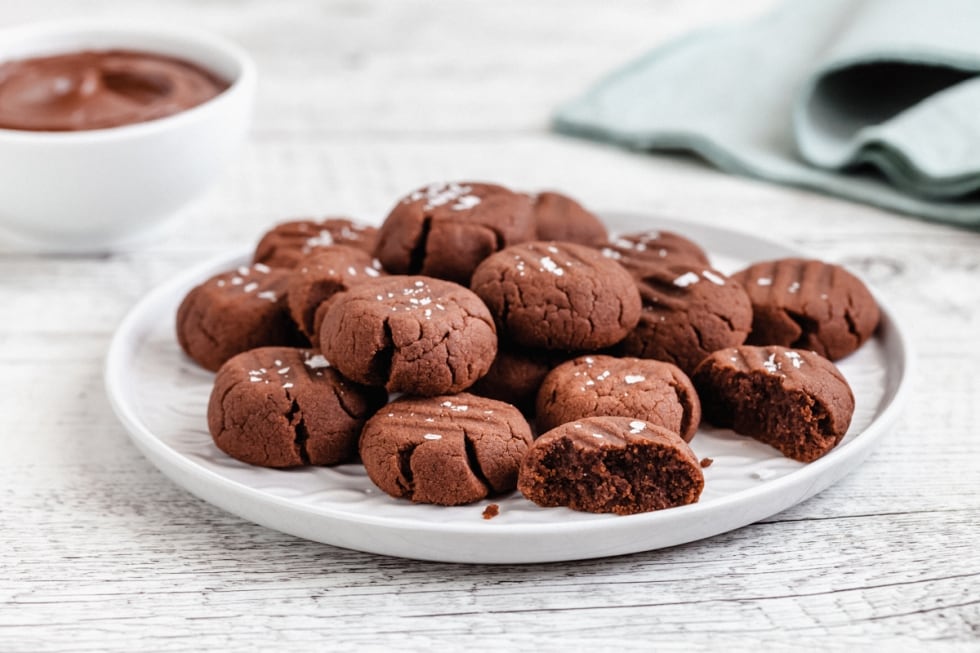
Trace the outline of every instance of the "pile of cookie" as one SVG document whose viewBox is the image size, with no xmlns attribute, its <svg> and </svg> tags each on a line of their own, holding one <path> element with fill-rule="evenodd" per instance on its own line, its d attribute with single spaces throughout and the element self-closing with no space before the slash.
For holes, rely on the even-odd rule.
<svg viewBox="0 0 980 653">
<path fill-rule="evenodd" d="M 855 398 L 833 361 L 852 353 L 873 334 L 880 317 L 876 302 L 860 281 L 841 267 L 815 260 L 787 259 L 757 263 L 729 277 L 713 267 L 701 247 L 678 234 L 652 231 L 611 237 L 600 220 L 568 196 L 551 192 L 532 195 L 485 183 L 443 183 L 420 189 L 399 200 L 379 230 L 341 219 L 291 221 L 276 226 L 259 241 L 251 264 L 216 275 L 188 292 L 177 313 L 177 336 L 182 349 L 198 364 L 217 373 L 208 407 L 208 427 L 218 448 L 245 463 L 280 468 L 362 462 L 371 480 L 388 495 L 425 503 L 457 506 L 516 489 L 538 505 L 625 515 L 697 502 L 704 485 L 702 465 L 688 445 L 702 419 L 767 443 L 786 456 L 808 463 L 830 451 L 845 436 Z"/>
</svg>

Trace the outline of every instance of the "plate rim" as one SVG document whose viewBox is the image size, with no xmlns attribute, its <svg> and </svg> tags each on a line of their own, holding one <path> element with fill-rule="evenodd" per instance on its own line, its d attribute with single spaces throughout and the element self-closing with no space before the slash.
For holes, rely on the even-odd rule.
<svg viewBox="0 0 980 653">
<path fill-rule="evenodd" d="M 633 515 L 552 523 L 495 523 L 481 519 L 471 522 L 421 522 L 417 518 L 384 516 L 337 511 L 328 507 L 300 504 L 228 478 L 197 463 L 162 441 L 140 420 L 130 402 L 126 402 L 124 375 L 127 353 L 136 349 L 145 313 L 166 297 L 202 281 L 216 270 L 233 267 L 252 251 L 242 246 L 233 252 L 216 255 L 187 269 L 153 288 L 129 310 L 113 334 L 104 365 L 104 386 L 111 408 L 138 449 L 173 482 L 209 503 L 255 523 L 307 539 L 377 553 L 438 561 L 449 561 L 445 556 L 429 558 L 390 551 L 390 547 L 354 547 L 296 531 L 305 529 L 285 527 L 257 514 L 264 508 L 286 510 L 296 515 L 404 532 L 416 532 L 423 528 L 437 534 L 499 538 L 518 536 L 565 535 L 585 529 L 601 529 L 610 533 L 646 527 L 653 529 L 676 519 L 721 511 L 770 498 L 770 507 L 736 526 L 711 531 L 700 537 L 682 539 L 672 545 L 707 538 L 756 522 L 799 503 L 830 486 L 855 468 L 898 419 L 911 385 L 915 358 L 909 336 L 900 326 L 895 313 L 872 285 L 862 278 L 880 306 L 882 317 L 878 338 L 894 338 L 901 357 L 893 365 L 897 373 L 893 392 L 887 389 L 871 423 L 853 439 L 819 459 L 789 473 L 710 501 Z M 765 237 L 730 228 L 688 220 L 679 220 L 633 212 L 610 211 L 599 213 L 606 221 L 629 220 L 685 235 L 684 228 L 706 230 L 725 236 L 735 235 L 763 243 L 772 250 L 783 250 L 787 256 L 808 256 L 805 252 Z M 538 562 L 602 557 L 616 553 L 597 552 L 590 554 L 561 557 L 507 556 L 500 560 L 481 559 L 476 562 Z M 773 502 L 772 497 L 796 495 L 789 490 L 807 486 L 800 498 Z M 653 547 L 625 548 L 617 553 L 647 551 L 672 544 Z M 254 510 L 235 501 L 242 498 L 255 503 Z M 226 492 L 229 496 L 215 497 L 212 492 Z M 196 478 L 192 483 L 185 482 L 184 475 Z M 202 492 L 199 482 L 211 487 Z M 450 561 L 473 562 L 470 558 Z"/>
</svg>

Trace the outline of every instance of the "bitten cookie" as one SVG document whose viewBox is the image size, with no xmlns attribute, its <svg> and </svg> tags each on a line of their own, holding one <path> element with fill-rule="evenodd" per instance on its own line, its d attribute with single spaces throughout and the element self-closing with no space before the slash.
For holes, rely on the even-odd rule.
<svg viewBox="0 0 980 653">
<path fill-rule="evenodd" d="M 876 301 L 862 282 L 840 266 L 816 260 L 788 258 L 755 264 L 733 275 L 746 289 L 753 305 L 752 331 L 747 342 L 756 345 L 779 345 L 812 350 L 832 360 L 837 360 L 853 352 L 873 334 L 879 322 L 880 314 Z"/>
<path fill-rule="evenodd" d="M 598 246 L 604 255 L 619 262 L 629 270 L 634 264 L 653 263 L 671 264 L 682 263 L 705 267 L 710 267 L 708 256 L 701 247 L 692 241 L 676 233 L 667 231 L 652 230 L 621 235 Z"/>
<path fill-rule="evenodd" d="M 640 298 L 635 282 L 627 271 L 595 250 L 581 245 L 555 242 L 532 242 L 510 247 L 486 259 L 474 272 L 471 287 L 486 303 L 501 327 L 515 343 L 530 347 L 567 350 L 591 350 L 610 346 L 622 340 L 636 325 L 640 317 Z"/>
<path fill-rule="evenodd" d="M 280 347 L 267 347 L 247 351 L 232 358 L 223 365 L 216 376 L 209 402 L 207 415 L 209 430 L 217 447 L 230 456 L 249 464 L 280 468 L 307 465 L 332 465 L 356 460 L 358 439 L 365 420 L 386 402 L 387 397 L 383 390 L 361 386 L 344 379 L 323 356 L 311 350 Z"/>
<path fill-rule="evenodd" d="M 537 394 L 542 382 L 551 369 L 567 358 L 560 353 L 526 348 L 498 341 L 498 353 L 486 375 L 469 389 L 472 393 L 512 404 L 525 413 L 533 412 Z"/>
<path fill-rule="evenodd" d="M 830 451 L 845 435 L 854 411 L 854 398 L 848 383 L 834 364 L 814 352 L 774 346 L 760 347 L 746 345 L 716 352 L 699 365 L 692 378 L 701 397 L 705 420 L 721 427 L 727 427 L 772 446 L 788 457 L 804 462 L 813 461 Z"/>
<path fill-rule="evenodd" d="M 384 274 L 379 261 L 366 252 L 352 247 L 337 245 L 319 249 L 305 258 L 291 271 L 287 287 L 288 307 L 291 316 L 304 334 L 312 340 L 316 339 L 316 327 L 315 314 L 320 305 L 328 298 L 366 280 L 379 277 Z"/>
<path fill-rule="evenodd" d="M 560 365 L 547 374 L 541 386 L 537 400 L 536 419 L 539 432 L 550 430 L 564 423 L 591 416 L 618 416 L 629 417 L 667 428 L 689 442 L 695 435 L 701 416 L 700 402 L 689 378 L 674 365 L 656 360 L 633 358 L 619 358 L 603 355 L 589 355 L 579 357 Z"/>
<path fill-rule="evenodd" d="M 643 309 L 638 326 L 624 339 L 621 349 L 625 355 L 662 360 L 673 363 L 689 375 L 701 360 L 716 350 L 741 344 L 745 341 L 752 323 L 752 310 L 748 297 L 740 284 L 714 269 L 684 264 L 666 265 L 648 263 L 632 267 L 643 301 Z"/>
<path fill-rule="evenodd" d="M 239 353 L 261 346 L 303 346 L 308 344 L 288 315 L 286 289 L 288 281 L 288 271 L 272 268 L 260 263 L 217 275 L 194 288 L 186 295 L 177 311 L 176 328 L 178 342 L 186 354 L 204 368 L 215 372 L 226 360 Z"/>
<path fill-rule="evenodd" d="M 607 231 L 601 220 L 572 198 L 556 192 L 548 191 L 530 195 L 533 202 L 536 227 L 536 240 L 572 242 L 592 246 L 605 241 L 608 237 Z"/>
<path fill-rule="evenodd" d="M 467 388 L 487 372 L 496 354 L 497 346 L 496 330 L 491 315 L 479 297 L 467 289 L 454 283 L 422 276 L 392 276 L 363 283 L 335 295 L 324 305 L 319 330 L 319 339 L 322 351 L 345 376 L 367 385 L 382 386 L 389 391 L 428 396 L 458 392 Z"/>
<path fill-rule="evenodd" d="M 473 271 L 482 260 L 494 252 L 513 244 L 533 239 L 535 231 L 533 209 L 528 197 L 497 185 L 477 183 L 446 183 L 432 185 L 414 192 L 401 200 L 391 211 L 380 230 L 375 254 L 386 270 L 394 274 L 422 274 L 468 285 Z"/>
<path fill-rule="evenodd" d="M 488 495 L 513 490 L 516 485 L 518 466 L 531 441 L 529 425 L 514 407 L 497 401 L 464 393 L 459 395 L 428 398 L 401 398 L 391 403 L 365 424 L 360 443 L 360 454 L 369 477 L 378 487 L 391 496 L 410 499 L 415 502 L 445 505 L 460 505 L 480 500 Z"/>
<path fill-rule="evenodd" d="M 704 485 L 703 474 L 698 460 L 687 444 L 675 432 L 631 417 L 589 417 L 564 424 L 540 436 L 532 445 L 521 464 L 517 486 L 526 498 L 543 507 L 566 506 L 575 510 L 599 513 L 634 514 L 697 502 Z"/>
<path fill-rule="evenodd" d="M 285 222 L 277 225 L 260 239 L 253 257 L 254 262 L 263 263 L 271 267 L 293 268 L 305 257 L 323 248 L 335 245 L 344 245 L 354 247 L 371 254 L 376 246 L 377 236 L 377 228 L 357 223 L 345 218 L 329 218 L 322 220 L 300 220 Z"/>
</svg>

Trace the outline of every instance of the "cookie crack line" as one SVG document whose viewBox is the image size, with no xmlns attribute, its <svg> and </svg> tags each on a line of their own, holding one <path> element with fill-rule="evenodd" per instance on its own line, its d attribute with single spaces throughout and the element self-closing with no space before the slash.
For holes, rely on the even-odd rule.
<svg viewBox="0 0 980 653">
<path fill-rule="evenodd" d="M 469 468 L 476 478 L 483 486 L 487 492 L 495 492 L 497 491 L 488 480 L 483 471 L 476 453 L 475 445 L 473 439 L 463 425 L 464 449 Z"/>
<path fill-rule="evenodd" d="M 685 398 L 689 399 L 687 393 L 683 392 L 677 379 L 672 374 L 669 384 L 675 395 L 678 403 L 682 409 L 681 423 L 679 429 L 679 435 L 684 439 L 691 426 L 693 414 L 693 407 L 690 401 L 685 401 Z"/>
<path fill-rule="evenodd" d="M 383 385 L 387 387 L 391 380 L 392 367 L 395 351 L 394 340 L 389 318 L 386 317 L 382 323 L 383 335 L 383 346 L 374 353 L 370 365 L 370 369 L 371 375 L 378 379 L 383 381 Z"/>
<path fill-rule="evenodd" d="M 427 249 L 427 245 L 433 219 L 430 214 L 425 214 L 422 221 L 421 228 L 418 238 L 412 247 L 409 253 L 409 274 L 417 274 L 424 268 L 428 253 Z"/>
<path fill-rule="evenodd" d="M 330 387 L 340 408 L 353 420 L 360 420 L 362 416 L 356 413 L 345 404 L 338 384 L 334 383 L 329 383 Z"/>
<path fill-rule="evenodd" d="M 304 417 L 302 412 L 295 397 L 294 398 L 287 388 L 285 391 L 286 397 L 290 402 L 290 406 L 284 416 L 294 432 L 294 443 L 298 456 L 304 465 L 310 465 L 310 460 L 306 446 L 309 439 L 309 433 L 305 423 Z"/>
</svg>

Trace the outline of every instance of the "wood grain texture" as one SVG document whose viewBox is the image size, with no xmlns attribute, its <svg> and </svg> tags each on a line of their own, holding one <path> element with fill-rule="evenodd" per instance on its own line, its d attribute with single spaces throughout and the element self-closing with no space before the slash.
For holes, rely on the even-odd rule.
<svg viewBox="0 0 980 653">
<path fill-rule="evenodd" d="M 15 0 L 4 5 L 0 25 L 80 14 L 114 20 L 129 18 L 191 23 L 229 35 L 251 50 L 259 65 L 262 86 L 251 142 L 217 187 L 165 232 L 139 248 L 87 257 L 37 256 L 0 243 L 0 394 L 4 399 L 0 479 L 0 651 L 216 650 L 433 648 L 451 642 L 476 648 L 680 650 L 712 648 L 975 650 L 980 646 L 980 411 L 980 352 L 980 236 L 808 193 L 722 175 L 687 157 L 645 157 L 550 135 L 545 130 L 550 110 L 604 72 L 662 41 L 695 28 L 752 17 L 771 2 L 528 2 L 334 1 L 119 1 Z M 274 220 L 296 215 L 346 214 L 378 222 L 399 194 L 423 183 L 444 178 L 485 178 L 525 188 L 553 187 L 569 191 L 594 208 L 642 211 L 763 233 L 863 271 L 909 326 L 919 355 L 916 390 L 897 429 L 856 473 L 803 504 L 739 531 L 671 549 L 597 561 L 527 566 L 453 566 L 385 558 L 299 540 L 239 520 L 188 495 L 155 470 L 127 440 L 102 391 L 102 363 L 111 334 L 128 309 L 149 289 L 201 259 L 253 241 Z"/>
</svg>

